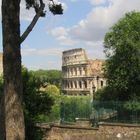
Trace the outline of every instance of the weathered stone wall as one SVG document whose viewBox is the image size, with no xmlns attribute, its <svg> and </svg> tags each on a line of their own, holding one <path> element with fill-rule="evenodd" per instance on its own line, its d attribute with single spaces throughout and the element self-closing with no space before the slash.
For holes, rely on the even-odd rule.
<svg viewBox="0 0 140 140">
<path fill-rule="evenodd" d="M 62 126 L 56 125 L 52 126 L 50 130 L 51 131 L 47 131 L 44 140 L 140 140 L 140 126 L 135 125 L 113 124 L 101 124 L 98 129 L 96 129 L 88 127 L 69 126 L 65 126 L 61 125 Z"/>
<path fill-rule="evenodd" d="M 108 140 L 118 140 L 116 139 L 123 140 L 140 140 L 140 126 L 136 125 L 124 124 L 115 124 L 109 123 L 111 124 L 104 124 L 100 125 L 99 131 L 99 135 L 100 134 L 106 138 L 105 140 L 107 139 Z"/>
</svg>

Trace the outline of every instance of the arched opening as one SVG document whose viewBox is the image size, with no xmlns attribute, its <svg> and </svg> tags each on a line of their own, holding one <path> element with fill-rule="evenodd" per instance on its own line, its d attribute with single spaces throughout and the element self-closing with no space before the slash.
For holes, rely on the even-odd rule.
<svg viewBox="0 0 140 140">
<path fill-rule="evenodd" d="M 82 70 L 83 69 L 79 68 L 80 75 L 82 75 Z"/>
<path fill-rule="evenodd" d="M 75 81 L 74 80 L 75 88 L 77 88 L 77 82 Z"/>
<path fill-rule="evenodd" d="M 82 83 L 83 82 L 79 81 L 79 88 L 82 88 Z"/>
<path fill-rule="evenodd" d="M 87 88 L 87 81 L 84 81 L 84 88 Z"/>
<path fill-rule="evenodd" d="M 73 85 L 71 80 L 71 88 L 73 88 Z"/>
</svg>

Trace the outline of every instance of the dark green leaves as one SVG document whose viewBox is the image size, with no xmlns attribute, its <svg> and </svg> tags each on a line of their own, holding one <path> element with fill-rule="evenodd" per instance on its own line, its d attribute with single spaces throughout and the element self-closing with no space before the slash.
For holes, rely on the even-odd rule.
<svg viewBox="0 0 140 140">
<path fill-rule="evenodd" d="M 56 15 L 63 14 L 63 10 L 62 5 L 61 3 L 54 3 L 54 1 L 52 0 L 47 0 L 48 2 L 47 6 L 49 7 L 50 12 L 54 15 Z M 43 0 L 25 0 L 26 2 L 26 7 L 27 9 L 34 8 L 36 13 L 38 12 L 40 7 L 44 4 Z M 40 16 L 45 16 L 45 11 L 42 11 L 42 15 Z"/>
<path fill-rule="evenodd" d="M 55 15 L 59 14 L 63 14 L 63 12 L 62 5 L 60 4 L 52 4 L 54 5 L 49 5 L 49 10 Z"/>
<path fill-rule="evenodd" d="M 107 58 L 106 68 L 105 70 L 106 76 L 108 80 L 108 85 L 116 95 L 115 97 L 120 100 L 127 100 L 131 99 L 135 96 L 140 96 L 140 87 L 139 89 L 140 83 L 140 13 L 138 12 L 130 12 L 132 13 L 128 13 L 122 18 L 111 28 L 110 32 L 106 34 L 104 41 L 105 50 Z"/>
<path fill-rule="evenodd" d="M 26 8 L 29 9 L 30 9 L 31 6 L 32 8 L 35 4 L 35 0 L 25 0 L 26 2 Z"/>
</svg>

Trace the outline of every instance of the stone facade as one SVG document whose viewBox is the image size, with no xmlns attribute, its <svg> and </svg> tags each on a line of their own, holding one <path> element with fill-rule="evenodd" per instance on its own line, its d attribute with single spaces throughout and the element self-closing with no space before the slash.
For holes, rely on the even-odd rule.
<svg viewBox="0 0 140 140">
<path fill-rule="evenodd" d="M 106 87 L 106 80 L 103 75 L 103 69 L 102 71 L 103 64 L 106 62 L 103 60 L 97 60 L 99 59 L 93 60 L 89 60 L 86 54 L 84 49 L 80 48 L 76 49 L 75 49 L 64 51 L 62 57 L 62 71 L 63 77 L 62 86 L 62 90 L 65 95 L 92 95 L 93 91 L 93 87 L 95 87 L 95 91 L 104 87 L 105 85 Z"/>
</svg>

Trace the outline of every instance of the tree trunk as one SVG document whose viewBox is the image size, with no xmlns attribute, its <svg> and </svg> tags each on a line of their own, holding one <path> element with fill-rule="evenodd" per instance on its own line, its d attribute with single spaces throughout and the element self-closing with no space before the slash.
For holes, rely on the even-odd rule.
<svg viewBox="0 0 140 140">
<path fill-rule="evenodd" d="M 3 127 L 3 131 L 5 134 L 5 136 L 3 135 L 0 140 L 24 140 L 25 138 L 24 125 L 24 119 L 22 103 L 22 88 L 21 67 L 21 63 L 20 42 L 20 18 L 19 20 L 20 12 L 20 0 L 2 0 L 2 14 L 3 44 L 3 59 L 4 79 L 4 85 L 3 108 L 4 112 L 2 112 L 4 115 L 3 120 L 4 120 L 2 125 Z"/>
</svg>

